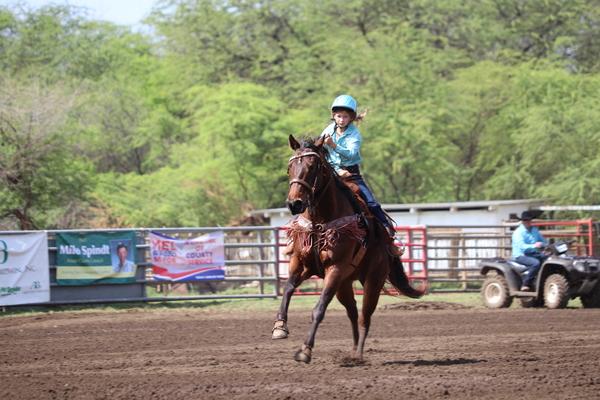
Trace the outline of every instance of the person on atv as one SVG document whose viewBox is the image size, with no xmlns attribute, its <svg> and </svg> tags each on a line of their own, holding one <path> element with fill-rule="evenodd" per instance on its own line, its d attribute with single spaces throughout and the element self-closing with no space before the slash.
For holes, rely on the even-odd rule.
<svg viewBox="0 0 600 400">
<path fill-rule="evenodd" d="M 362 137 L 354 121 L 359 122 L 364 118 L 365 113 L 357 114 L 357 102 L 351 95 L 341 95 L 335 98 L 331 106 L 332 121 L 323 131 L 320 136 L 325 138 L 324 142 L 328 153 L 327 160 L 341 177 L 352 180 L 359 187 L 361 196 L 371 212 L 384 226 L 392 239 L 395 234 L 395 229 L 391 220 L 382 209 L 364 180 L 360 172 L 359 166 L 362 160 L 360 153 L 360 149 L 362 142 Z"/>
<path fill-rule="evenodd" d="M 541 266 L 547 257 L 539 250 L 548 243 L 539 231 L 537 227 L 532 226 L 532 221 L 535 217 L 539 216 L 540 212 L 527 210 L 522 212 L 521 217 L 518 218 L 521 222 L 512 234 L 512 257 L 518 263 L 527 267 L 527 271 L 523 273 L 523 279 L 521 291 L 530 291 L 535 278 Z"/>
</svg>

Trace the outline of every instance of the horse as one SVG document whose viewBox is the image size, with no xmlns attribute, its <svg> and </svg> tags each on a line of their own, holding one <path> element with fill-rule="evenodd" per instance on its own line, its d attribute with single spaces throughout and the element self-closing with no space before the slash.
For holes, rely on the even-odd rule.
<svg viewBox="0 0 600 400">
<path fill-rule="evenodd" d="M 312 321 L 308 335 L 302 346 L 294 355 L 294 359 L 299 362 L 310 363 L 317 330 L 334 295 L 345 308 L 352 327 L 353 342 L 352 357 L 362 363 L 364 347 L 371 323 L 371 317 L 375 310 L 386 279 L 400 292 L 414 299 L 422 296 L 423 292 L 412 287 L 406 275 L 397 249 L 383 225 L 368 213 L 360 198 L 347 182 L 343 181 L 327 161 L 323 138 L 302 140 L 302 145 L 290 134 L 289 144 L 294 153 L 288 163 L 289 189 L 286 204 L 294 216 L 288 227 L 289 277 L 285 285 L 281 302 L 272 331 L 272 339 L 286 339 L 289 335 L 287 321 L 289 304 L 294 290 L 305 280 L 315 274 L 324 280 L 323 288 L 318 301 L 312 312 Z M 358 279 L 364 288 L 362 308 L 359 317 L 352 283 Z"/>
</svg>

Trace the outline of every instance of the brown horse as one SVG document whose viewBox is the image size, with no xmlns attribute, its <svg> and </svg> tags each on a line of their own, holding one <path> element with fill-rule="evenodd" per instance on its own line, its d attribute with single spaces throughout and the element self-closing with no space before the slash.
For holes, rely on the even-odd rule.
<svg viewBox="0 0 600 400">
<path fill-rule="evenodd" d="M 312 322 L 308 336 L 301 349 L 296 352 L 294 360 L 310 363 L 317 329 L 324 316 L 327 307 L 335 295 L 346 310 L 352 326 L 353 340 L 353 357 L 362 360 L 365 341 L 369 331 L 371 318 L 386 280 L 407 296 L 420 297 L 423 293 L 410 286 L 398 253 L 384 227 L 371 216 L 363 217 L 363 210 L 358 199 L 350 189 L 340 178 L 326 160 L 322 139 L 306 140 L 301 144 L 290 134 L 289 145 L 295 152 L 288 164 L 289 189 L 287 201 L 288 207 L 295 217 L 289 225 L 288 236 L 290 240 L 288 251 L 290 255 L 289 276 L 272 334 L 272 339 L 282 339 L 288 337 L 287 317 L 289 303 L 294 290 L 305 280 L 315 274 L 324 279 L 323 291 L 312 313 Z M 364 287 L 363 306 L 359 317 L 352 284 L 358 279 Z"/>
</svg>

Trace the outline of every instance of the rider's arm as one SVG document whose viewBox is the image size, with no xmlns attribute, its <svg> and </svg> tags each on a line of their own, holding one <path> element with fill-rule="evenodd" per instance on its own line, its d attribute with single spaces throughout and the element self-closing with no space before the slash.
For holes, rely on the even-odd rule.
<svg viewBox="0 0 600 400">
<path fill-rule="evenodd" d="M 348 159 L 352 159 L 356 158 L 359 153 L 361 142 L 360 138 L 351 138 L 343 144 L 338 143 L 334 150 L 345 158 Z"/>
<path fill-rule="evenodd" d="M 532 234 L 533 234 L 536 240 L 536 242 L 540 242 L 544 244 L 545 245 L 547 245 L 548 242 L 539 231 L 540 230 L 536 227 L 534 227 Z"/>
<path fill-rule="evenodd" d="M 326 140 L 324 145 L 327 150 L 327 160 L 337 173 L 340 174 L 341 171 L 340 168 L 338 157 L 332 157 L 332 155 L 335 151 L 333 147 L 328 145 Z M 319 137 L 322 138 L 329 138 L 330 141 L 334 132 L 334 128 L 335 124 L 332 123 L 326 127 L 322 132 Z"/>
<path fill-rule="evenodd" d="M 319 136 L 319 138 L 321 138 L 325 139 L 324 141 L 324 145 L 328 152 L 334 151 L 334 147 L 328 144 L 331 140 L 332 135 L 334 134 L 334 130 L 335 124 L 332 123 L 326 127 L 325 128 Z"/>
</svg>

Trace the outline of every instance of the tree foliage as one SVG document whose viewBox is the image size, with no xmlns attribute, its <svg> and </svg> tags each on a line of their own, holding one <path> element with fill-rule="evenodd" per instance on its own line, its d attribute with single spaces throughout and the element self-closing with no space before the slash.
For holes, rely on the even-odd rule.
<svg viewBox="0 0 600 400">
<path fill-rule="evenodd" d="M 350 92 L 369 113 L 363 125 L 363 171 L 379 200 L 386 203 L 541 197 L 555 203 L 586 204 L 598 202 L 600 92 L 599 9 L 592 0 L 549 0 L 537 3 L 518 0 L 376 0 L 323 1 L 247 0 L 159 0 L 147 21 L 153 34 L 134 33 L 126 27 L 89 19 L 84 10 L 68 6 L 48 6 L 36 10 L 0 6 L 1 160 L 0 214 L 24 227 L 121 225 L 156 226 L 226 224 L 250 209 L 283 206 L 286 190 L 287 135 L 316 136 L 329 121 L 328 105 L 336 95 Z"/>
<path fill-rule="evenodd" d="M 73 100 L 59 87 L 47 87 L 37 82 L 17 83 L 3 78 L 0 83 L 0 218 L 10 217 L 22 229 L 40 228 L 46 225 L 49 214 L 59 209 L 66 213 L 75 202 L 83 199 L 88 188 L 88 169 L 84 162 L 70 156 L 69 152 L 72 144 L 69 132 L 65 131 L 67 116 Z"/>
</svg>

